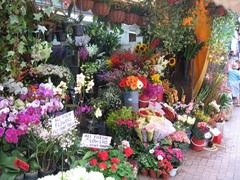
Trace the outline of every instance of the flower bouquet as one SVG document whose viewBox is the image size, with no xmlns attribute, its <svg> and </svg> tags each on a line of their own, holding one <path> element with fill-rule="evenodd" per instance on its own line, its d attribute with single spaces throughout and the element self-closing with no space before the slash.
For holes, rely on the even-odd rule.
<svg viewBox="0 0 240 180">
<path fill-rule="evenodd" d="M 175 132 L 168 137 L 171 140 L 173 147 L 178 148 L 184 150 L 182 149 L 187 149 L 188 145 L 189 147 L 190 141 L 190 140 L 185 131 L 177 131 Z"/>
<path fill-rule="evenodd" d="M 138 91 L 144 88 L 146 88 L 147 84 L 147 81 L 145 77 L 139 76 L 127 76 L 129 77 L 122 78 L 119 83 L 120 88 L 125 90 L 124 95 L 124 101 L 126 106 L 131 107 L 136 111 L 139 109 L 139 93 Z"/>
</svg>

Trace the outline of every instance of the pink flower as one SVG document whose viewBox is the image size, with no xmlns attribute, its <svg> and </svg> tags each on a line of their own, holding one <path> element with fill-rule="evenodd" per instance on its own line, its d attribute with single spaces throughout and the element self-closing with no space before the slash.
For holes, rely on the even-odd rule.
<svg viewBox="0 0 240 180">
<path fill-rule="evenodd" d="M 12 129 L 7 129 L 5 133 L 6 134 L 5 137 L 7 142 L 10 143 L 17 143 L 18 141 L 18 131 L 14 128 L 10 128 Z"/>
<path fill-rule="evenodd" d="M 3 136 L 5 129 L 1 127 L 0 128 L 0 138 Z"/>
</svg>

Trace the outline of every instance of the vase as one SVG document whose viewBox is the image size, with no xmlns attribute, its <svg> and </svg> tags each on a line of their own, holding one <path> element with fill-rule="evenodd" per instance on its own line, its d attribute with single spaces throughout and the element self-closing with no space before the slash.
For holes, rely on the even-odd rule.
<svg viewBox="0 0 240 180">
<path fill-rule="evenodd" d="M 175 177 L 177 175 L 178 167 L 177 168 L 173 168 L 169 173 L 169 174 L 171 177 Z"/>
<path fill-rule="evenodd" d="M 17 176 L 16 176 L 14 180 L 24 180 L 24 174 L 22 174 Z"/>
<path fill-rule="evenodd" d="M 38 170 L 37 172 L 33 172 L 25 173 L 24 178 L 24 180 L 37 180 L 38 178 Z"/>
<path fill-rule="evenodd" d="M 138 111 L 139 109 L 139 92 L 137 91 L 126 91 L 128 92 L 124 92 L 124 103 L 126 107 L 133 107 L 131 108 L 135 111 Z"/>
<path fill-rule="evenodd" d="M 73 26 L 73 35 L 76 36 L 83 36 L 84 32 L 84 26 L 80 24 L 77 24 Z"/>
<path fill-rule="evenodd" d="M 77 8 L 81 11 L 87 11 L 92 9 L 94 4 L 94 1 L 92 0 L 76 0 L 76 4 Z"/>
<path fill-rule="evenodd" d="M 191 139 L 191 149 L 197 151 L 202 151 L 206 145 L 206 143 L 205 139 L 197 139 L 194 135 Z"/>
<path fill-rule="evenodd" d="M 138 19 L 138 15 L 133 13 L 128 13 L 125 15 L 125 19 L 124 23 L 128 25 L 132 25 L 137 23 Z"/>
<path fill-rule="evenodd" d="M 111 10 L 109 16 L 111 22 L 116 23 L 122 23 L 125 19 L 125 12 L 121 10 Z"/>
<path fill-rule="evenodd" d="M 107 16 L 109 14 L 110 8 L 108 4 L 103 2 L 95 2 L 92 10 L 93 14 L 97 16 Z"/>
</svg>

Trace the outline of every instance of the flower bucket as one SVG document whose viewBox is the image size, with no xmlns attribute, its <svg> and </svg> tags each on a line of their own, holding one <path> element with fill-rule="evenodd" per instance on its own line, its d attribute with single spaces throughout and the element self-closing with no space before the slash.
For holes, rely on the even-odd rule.
<svg viewBox="0 0 240 180">
<path fill-rule="evenodd" d="M 201 140 L 196 138 L 196 137 L 193 136 L 191 139 L 191 149 L 197 151 L 202 151 L 206 145 L 205 139 L 201 139 Z"/>
<path fill-rule="evenodd" d="M 17 176 L 16 176 L 14 180 L 24 180 L 24 174 L 22 174 Z"/>
<path fill-rule="evenodd" d="M 25 173 L 25 177 L 24 180 L 37 180 L 38 178 L 38 170 L 37 172 L 33 172 Z"/>
<path fill-rule="evenodd" d="M 162 179 L 164 180 L 168 180 L 169 178 L 169 174 L 162 174 Z"/>
<path fill-rule="evenodd" d="M 135 111 L 138 111 L 139 109 L 139 92 L 137 91 L 126 91 L 128 92 L 124 92 L 124 102 L 125 106 L 129 107 L 133 107 L 131 108 Z"/>
<path fill-rule="evenodd" d="M 151 178 L 157 178 L 157 174 L 154 170 L 150 169 L 149 173 Z"/>
<path fill-rule="evenodd" d="M 171 177 L 175 177 L 177 174 L 178 168 L 173 168 L 169 173 L 169 174 Z"/>
<path fill-rule="evenodd" d="M 94 1 L 92 0 L 76 0 L 76 5 L 79 10 L 83 11 L 87 11 L 92 9 L 94 4 Z"/>
<path fill-rule="evenodd" d="M 149 106 L 149 102 L 150 100 L 148 96 L 142 95 L 139 100 L 139 107 L 141 108 L 145 108 Z"/>
<path fill-rule="evenodd" d="M 148 170 L 146 169 L 142 169 L 141 171 L 141 175 L 144 176 L 148 176 Z"/>
</svg>

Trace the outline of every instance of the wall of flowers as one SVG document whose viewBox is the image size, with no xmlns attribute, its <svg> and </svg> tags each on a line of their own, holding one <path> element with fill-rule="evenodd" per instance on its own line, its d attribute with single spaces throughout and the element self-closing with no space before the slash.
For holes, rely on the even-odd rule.
<svg viewBox="0 0 240 180">
<path fill-rule="evenodd" d="M 36 4 L 31 1 L 20 0 L 16 2 L 8 1 L 0 2 L 1 31 L 0 48 L 0 154 L 0 180 L 29 179 L 65 179 L 108 180 L 137 179 L 140 175 L 166 179 L 170 176 L 175 176 L 184 161 L 185 154 L 189 148 L 196 151 L 211 150 L 217 150 L 216 144 L 221 144 L 222 135 L 221 131 L 225 121 L 229 119 L 232 107 L 231 94 L 223 85 L 220 76 L 218 81 L 207 78 L 202 90 L 196 98 L 189 98 L 189 94 L 179 84 L 175 77 L 188 81 L 191 77 L 190 71 L 191 63 L 187 65 L 183 62 L 192 62 L 195 56 L 205 42 L 200 42 L 194 35 L 193 26 L 196 3 L 201 1 L 193 1 L 187 4 L 190 10 L 184 11 L 186 0 L 170 1 L 156 1 L 157 4 L 112 2 L 108 0 L 81 0 L 72 2 L 64 1 L 70 12 L 74 5 L 82 11 L 92 10 L 93 14 L 97 16 L 93 22 L 83 27 L 81 23 L 82 15 L 73 20 L 69 14 L 62 16 L 56 15 L 56 9 L 51 6 L 36 9 Z M 122 30 L 118 23 L 135 24 L 141 25 L 145 41 L 136 45 L 135 49 L 121 50 L 118 37 Z M 230 13 L 220 17 L 218 13 L 214 13 L 213 17 L 215 25 L 212 36 L 212 54 L 216 55 L 218 33 L 224 23 L 219 23 L 226 19 L 225 24 L 231 17 L 234 27 L 234 15 Z M 104 138 L 111 137 L 111 142 L 106 148 L 95 148 L 91 146 L 83 146 L 82 137 L 87 134 L 97 134 Z M 156 13 L 157 9 L 162 12 L 163 19 Z M 146 15 L 153 20 L 150 24 Z M 218 83 L 212 89 L 212 82 Z M 153 24 L 161 20 L 162 24 Z M 67 112 L 74 113 L 66 117 Z M 222 68 L 221 64 L 213 67 Z M 64 117 L 65 121 L 58 120 Z"/>
</svg>

